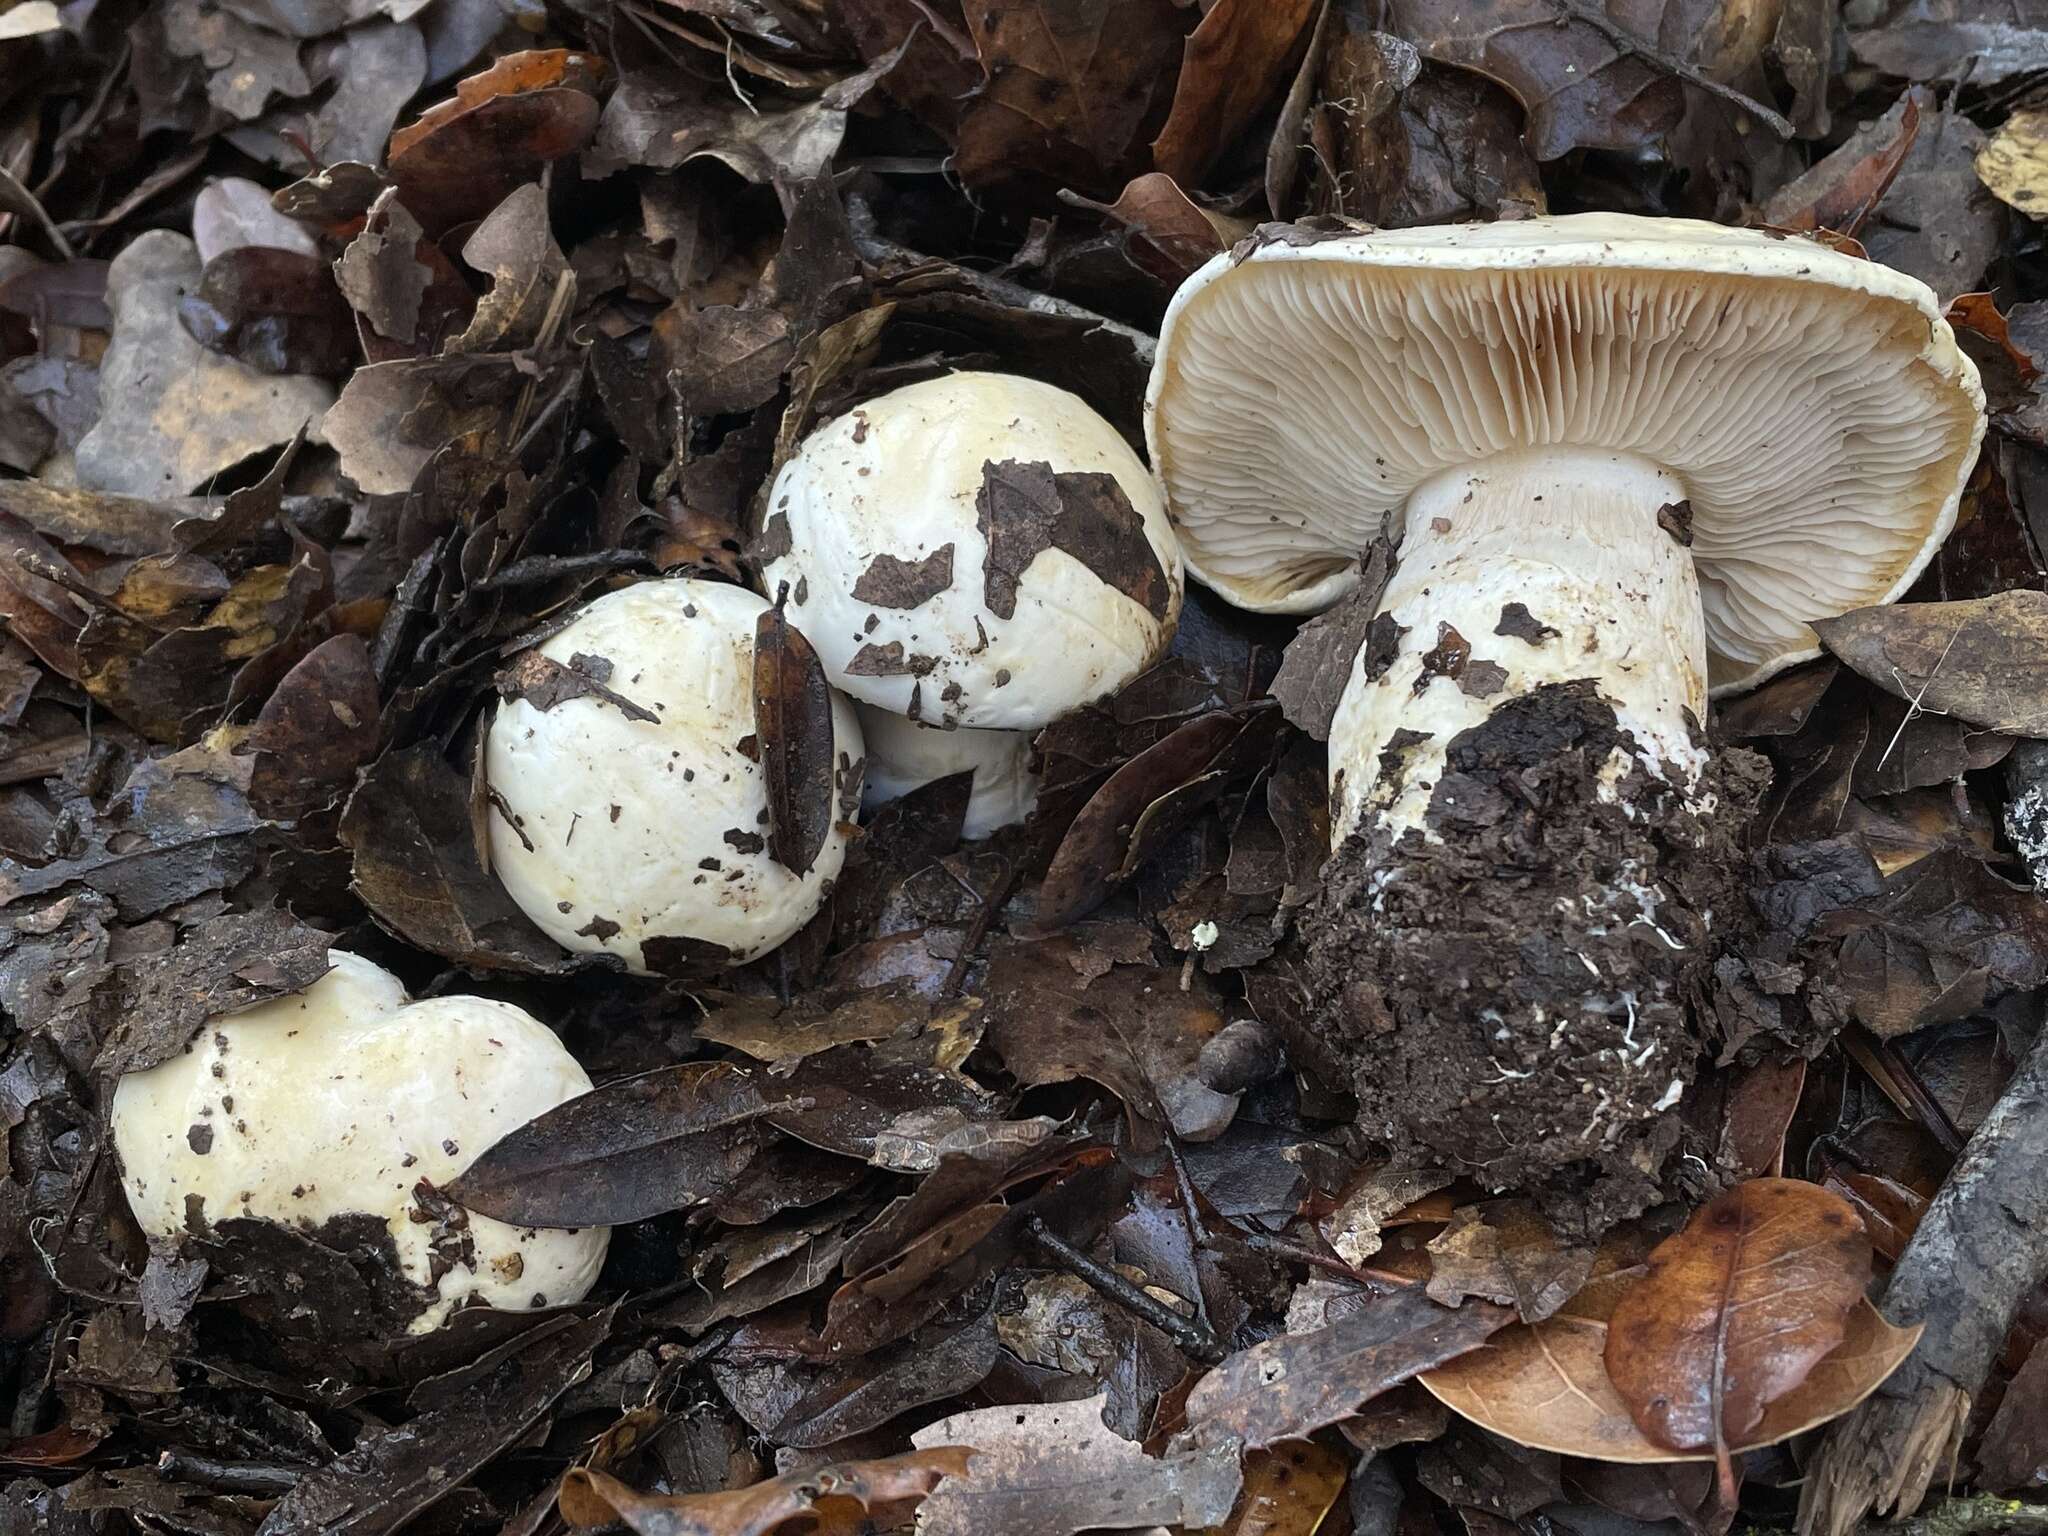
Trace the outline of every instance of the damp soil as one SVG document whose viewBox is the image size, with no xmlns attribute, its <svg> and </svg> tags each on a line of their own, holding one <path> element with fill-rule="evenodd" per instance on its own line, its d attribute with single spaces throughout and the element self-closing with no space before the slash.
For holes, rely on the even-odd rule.
<svg viewBox="0 0 2048 1536">
<path fill-rule="evenodd" d="M 1588 680 L 1546 687 L 1504 704 L 1485 721 L 1453 738 L 1426 817 L 1439 842 L 1416 830 L 1355 832 L 1332 858 L 1305 927 L 1323 1034 L 1349 1072 L 1364 1128 L 1397 1151 L 1474 1177 L 1490 1188 L 1531 1192 L 1565 1226 L 1591 1233 L 1637 1213 L 1660 1197 L 1662 1172 L 1681 1135 L 1677 1103 L 1694 1076 L 1707 1030 L 1698 1004 L 1717 953 L 1746 926 L 1743 838 L 1768 774 L 1762 760 L 1742 751 L 1717 752 L 1693 805 L 1637 759 L 1635 743 Z"/>
</svg>

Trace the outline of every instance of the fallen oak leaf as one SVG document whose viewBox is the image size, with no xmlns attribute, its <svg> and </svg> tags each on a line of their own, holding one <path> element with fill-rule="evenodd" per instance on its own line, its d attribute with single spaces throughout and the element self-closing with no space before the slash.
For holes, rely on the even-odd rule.
<svg viewBox="0 0 2048 1536">
<path fill-rule="evenodd" d="M 1237 1443 L 1254 1450 L 1306 1436 L 1351 1415 L 1361 1404 L 1417 1375 L 1475 1349 L 1515 1319 L 1513 1309 L 1475 1300 L 1455 1309 L 1440 1306 L 1416 1286 L 1381 1296 L 1319 1329 L 1272 1338 L 1232 1355 L 1194 1387 L 1186 1403 L 1188 1434 L 1196 1444 Z"/>
<path fill-rule="evenodd" d="M 966 1474 L 972 1452 L 967 1447 L 942 1445 L 871 1461 L 841 1463 L 776 1478 L 744 1488 L 711 1493 L 669 1496 L 641 1494 L 603 1471 L 574 1467 L 563 1479 L 556 1501 L 561 1514 L 571 1524 L 583 1528 L 621 1523 L 638 1536 L 764 1536 L 798 1519 L 819 1536 L 898 1526 L 946 1480 Z"/>
<path fill-rule="evenodd" d="M 1814 1184 L 1789 1179 L 1758 1179 L 1740 1184 L 1696 1212 L 1687 1227 L 1651 1252 L 1645 1276 L 1617 1298 L 1604 1354 L 1608 1376 L 1646 1437 L 1674 1451 L 1712 1450 L 1728 1486 L 1730 1445 L 1753 1434 L 1770 1405 L 1794 1390 L 1844 1339 L 1848 1318 L 1870 1280 L 1872 1241 L 1848 1202 Z"/>
</svg>

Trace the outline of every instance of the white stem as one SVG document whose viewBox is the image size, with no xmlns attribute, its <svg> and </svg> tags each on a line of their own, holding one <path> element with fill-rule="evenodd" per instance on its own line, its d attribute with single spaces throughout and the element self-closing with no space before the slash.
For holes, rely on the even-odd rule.
<svg viewBox="0 0 2048 1536">
<path fill-rule="evenodd" d="M 1508 701 L 1548 684 L 1591 678 L 1639 745 L 1641 760 L 1675 783 L 1691 786 L 1705 764 L 1694 734 L 1707 709 L 1705 638 L 1699 588 L 1690 552 L 1660 520 L 1659 510 L 1685 500 L 1685 488 L 1673 474 L 1635 456 L 1566 447 L 1517 453 L 1432 477 L 1408 497 L 1398 564 L 1380 607 L 1405 629 L 1392 662 L 1374 678 L 1375 647 L 1363 648 L 1333 720 L 1329 750 L 1338 839 L 1373 817 L 1397 831 L 1421 825 L 1450 740 Z M 1462 679 L 1425 673 L 1425 658 L 1445 637 L 1447 626 L 1470 647 Z M 1398 730 L 1429 732 L 1429 739 L 1406 750 L 1399 773 L 1382 780 L 1380 753 Z M 1537 640 L 1499 632 L 1511 603 L 1557 633 Z"/>
<path fill-rule="evenodd" d="M 948 730 L 919 724 L 883 708 L 856 704 L 867 755 L 863 807 L 870 810 L 936 779 L 969 770 L 976 773 L 963 827 L 963 837 L 973 841 L 1027 818 L 1036 801 L 1038 782 L 1028 769 L 1034 730 L 956 728 Z"/>
</svg>

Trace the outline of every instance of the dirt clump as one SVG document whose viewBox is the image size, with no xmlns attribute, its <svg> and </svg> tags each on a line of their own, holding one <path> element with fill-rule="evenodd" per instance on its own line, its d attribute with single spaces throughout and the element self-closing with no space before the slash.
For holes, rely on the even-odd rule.
<svg viewBox="0 0 2048 1536">
<path fill-rule="evenodd" d="M 1660 1172 L 1679 1138 L 1678 1100 L 1693 1078 L 1705 1034 L 1697 1002 L 1725 939 L 1748 923 L 1742 842 L 1768 770 L 1744 751 L 1718 752 L 1690 801 L 1642 759 L 1591 680 L 1548 686 L 1502 705 L 1485 721 L 1453 738 L 1422 829 L 1361 828 L 1333 855 L 1305 929 L 1324 1037 L 1348 1066 L 1363 1125 L 1397 1151 L 1431 1158 L 1490 1187 L 1535 1193 L 1564 1226 L 1592 1232 L 1634 1215 L 1660 1196 Z"/>
</svg>

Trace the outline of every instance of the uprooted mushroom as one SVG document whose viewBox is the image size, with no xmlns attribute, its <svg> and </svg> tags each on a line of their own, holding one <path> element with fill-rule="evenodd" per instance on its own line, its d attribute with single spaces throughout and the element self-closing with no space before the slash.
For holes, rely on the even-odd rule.
<svg viewBox="0 0 2048 1536">
<path fill-rule="evenodd" d="M 1180 290 L 1165 322 L 1149 400 L 1151 446 L 1192 574 L 1238 605 L 1272 613 L 1326 608 L 1358 580 L 1357 555 L 1381 533 L 1398 538 L 1399 558 L 1338 704 L 1329 737 L 1335 850 L 1307 929 L 1324 1033 L 1347 1062 L 1369 1127 L 1494 1184 L 1574 1188 L 1605 1213 L 1648 1199 L 1699 1050 L 1684 998 L 1743 899 L 1734 875 L 1754 775 L 1738 754 L 1710 754 L 1703 731 L 1709 696 L 1750 687 L 1816 652 L 1810 621 L 1901 596 L 1951 527 L 1984 428 L 1982 392 L 1932 293 L 1915 279 L 1808 241 L 1677 220 L 1579 214 L 1490 225 L 1322 235 L 1292 229 L 1211 261 Z"/>
</svg>

